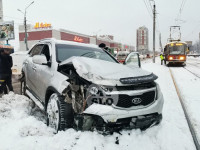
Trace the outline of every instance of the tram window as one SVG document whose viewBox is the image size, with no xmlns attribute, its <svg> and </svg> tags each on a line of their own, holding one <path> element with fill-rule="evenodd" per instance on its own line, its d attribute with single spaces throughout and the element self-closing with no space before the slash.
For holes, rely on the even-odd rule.
<svg viewBox="0 0 200 150">
<path fill-rule="evenodd" d="M 169 46 L 170 55 L 171 54 L 185 54 L 185 52 L 186 46 L 184 45 L 178 45 L 174 46 Z"/>
</svg>

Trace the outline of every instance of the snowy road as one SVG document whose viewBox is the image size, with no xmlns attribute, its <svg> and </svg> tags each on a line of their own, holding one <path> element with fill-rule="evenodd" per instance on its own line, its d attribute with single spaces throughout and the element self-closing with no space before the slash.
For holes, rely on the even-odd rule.
<svg viewBox="0 0 200 150">
<path fill-rule="evenodd" d="M 169 68 L 160 65 L 160 62 L 155 64 L 149 63 L 143 63 L 142 68 L 153 72 L 159 76 L 158 83 L 159 83 L 164 96 L 165 102 L 163 110 L 163 120 L 160 125 L 148 129 L 142 132 L 140 130 L 122 131 L 122 135 L 115 133 L 114 135 L 104 136 L 95 132 L 76 132 L 75 130 L 71 129 L 54 134 L 52 130 L 45 125 L 44 120 L 44 116 L 36 109 L 31 109 L 31 101 L 23 96 L 13 94 L 5 95 L 0 101 L 0 150 L 66 150 L 77 150 L 81 149 L 94 150 L 108 150 L 112 149 L 121 150 L 127 150 L 131 149 L 140 150 L 178 150 L 176 149 L 185 150 L 195 150 L 195 147 L 180 103 L 171 77 L 169 72 Z M 190 91 L 199 89 L 198 84 L 191 84 L 196 82 L 195 78 L 191 79 L 188 78 L 188 82 L 192 83 L 187 85 L 186 89 L 184 88 L 186 83 L 185 81 L 181 90 Z M 194 99 L 192 103 L 191 107 L 199 112 L 198 106 L 196 102 L 199 95 L 197 91 L 195 95 L 190 97 Z M 119 144 L 114 144 L 117 136 L 119 139 Z M 191 112 L 194 118 L 198 117 L 198 114 Z M 173 71 L 177 71 L 175 67 Z M 187 73 L 182 72 L 182 75 Z"/>
<path fill-rule="evenodd" d="M 195 58 L 193 57 L 188 57 L 187 60 L 186 65 L 187 66 L 183 67 L 198 77 L 200 77 L 200 57 Z"/>
<path fill-rule="evenodd" d="M 171 67 L 172 72 L 175 79 L 178 87 L 180 91 L 182 97 L 185 104 L 193 125 L 199 142 L 200 144 L 200 116 L 199 118 L 200 110 L 200 91 L 199 93 L 200 85 L 200 59 L 188 59 L 186 68 L 187 68 L 187 70 L 181 67 Z"/>
</svg>

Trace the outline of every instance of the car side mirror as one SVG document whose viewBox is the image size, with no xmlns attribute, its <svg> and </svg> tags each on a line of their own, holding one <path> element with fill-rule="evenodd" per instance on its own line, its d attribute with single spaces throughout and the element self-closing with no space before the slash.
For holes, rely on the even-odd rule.
<svg viewBox="0 0 200 150">
<path fill-rule="evenodd" d="M 47 56 L 41 55 L 34 55 L 33 58 L 33 63 L 41 65 L 48 65 L 48 63 L 46 57 Z"/>
</svg>

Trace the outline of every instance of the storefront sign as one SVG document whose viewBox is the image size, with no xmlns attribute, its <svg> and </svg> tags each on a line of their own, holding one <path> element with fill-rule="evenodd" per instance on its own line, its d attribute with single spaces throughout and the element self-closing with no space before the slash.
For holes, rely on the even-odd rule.
<svg viewBox="0 0 200 150">
<path fill-rule="evenodd" d="M 75 36 L 74 39 L 75 42 L 83 42 L 83 39 L 77 36 Z"/>
<path fill-rule="evenodd" d="M 51 24 L 45 23 L 41 23 L 37 22 L 34 27 L 35 29 L 44 28 L 51 28 Z"/>
</svg>

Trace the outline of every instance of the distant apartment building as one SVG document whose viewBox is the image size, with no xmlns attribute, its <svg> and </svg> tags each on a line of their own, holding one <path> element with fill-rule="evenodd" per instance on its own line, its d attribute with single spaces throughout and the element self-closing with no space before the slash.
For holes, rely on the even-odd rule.
<svg viewBox="0 0 200 150">
<path fill-rule="evenodd" d="M 136 44 L 137 48 L 137 51 L 142 54 L 144 54 L 148 52 L 149 50 L 149 39 L 148 32 L 148 28 L 147 28 L 144 26 L 140 27 L 137 29 L 137 39 L 136 37 L 137 42 L 136 40 L 137 46 Z"/>
</svg>

